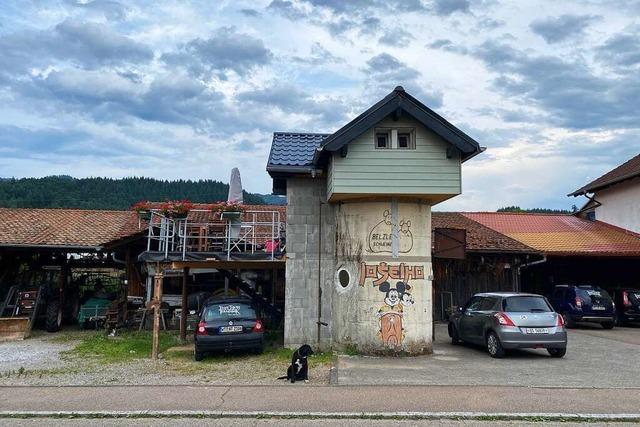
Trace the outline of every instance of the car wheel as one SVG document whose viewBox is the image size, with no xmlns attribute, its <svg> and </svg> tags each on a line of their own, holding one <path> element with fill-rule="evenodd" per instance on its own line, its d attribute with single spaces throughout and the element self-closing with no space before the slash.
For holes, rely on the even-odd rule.
<svg viewBox="0 0 640 427">
<path fill-rule="evenodd" d="M 204 356 L 204 354 L 203 353 L 196 350 L 195 352 L 194 350 L 194 360 L 197 361 L 202 361 Z"/>
<path fill-rule="evenodd" d="M 623 316 L 617 315 L 616 314 L 615 321 L 615 325 L 621 327 L 628 325 L 627 324 L 627 323 Z"/>
<path fill-rule="evenodd" d="M 491 357 L 496 358 L 501 358 L 505 356 L 505 351 L 496 333 L 492 331 L 487 335 L 486 346 L 488 351 Z"/>
<path fill-rule="evenodd" d="M 562 358 L 566 353 L 566 348 L 549 348 L 547 350 L 551 357 L 558 358 Z"/>
<path fill-rule="evenodd" d="M 614 327 L 614 322 L 612 321 L 607 321 L 609 322 L 604 322 L 601 324 L 604 329 L 613 329 Z"/>
<path fill-rule="evenodd" d="M 458 332 L 456 327 L 452 324 L 450 324 L 449 327 L 449 334 L 451 338 L 451 341 L 452 345 L 456 345 L 460 344 L 460 341 Z"/>
<path fill-rule="evenodd" d="M 575 323 L 571 317 L 565 313 L 562 314 L 562 315 L 565 327 L 568 328 L 573 328 L 575 325 Z"/>
</svg>

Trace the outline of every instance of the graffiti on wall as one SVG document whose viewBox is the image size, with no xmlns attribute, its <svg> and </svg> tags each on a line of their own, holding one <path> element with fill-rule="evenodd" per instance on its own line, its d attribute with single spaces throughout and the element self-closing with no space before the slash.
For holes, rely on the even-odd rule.
<svg viewBox="0 0 640 427">
<path fill-rule="evenodd" d="M 389 265 L 383 261 L 377 264 L 367 264 L 363 262 L 360 266 L 360 275 L 359 282 L 360 286 L 364 286 L 367 279 L 372 279 L 371 284 L 384 294 L 383 300 L 384 304 L 379 309 L 377 313 L 379 330 L 378 335 L 385 347 L 395 349 L 401 346 L 405 335 L 405 329 L 403 325 L 403 319 L 405 315 L 405 309 L 413 305 L 415 301 L 410 292 L 411 288 L 408 280 L 419 279 L 424 279 L 424 267 L 420 265 L 409 265 L 402 263 L 395 265 Z"/>
<path fill-rule="evenodd" d="M 413 236 L 411 230 L 411 221 L 404 219 L 400 220 L 397 225 L 393 223 L 390 210 L 385 210 L 382 216 L 382 220 L 377 223 L 369 232 L 368 239 L 368 244 L 369 252 L 376 253 L 392 253 L 392 249 L 394 237 L 394 229 L 397 229 L 398 253 L 409 253 L 413 248 Z"/>
</svg>

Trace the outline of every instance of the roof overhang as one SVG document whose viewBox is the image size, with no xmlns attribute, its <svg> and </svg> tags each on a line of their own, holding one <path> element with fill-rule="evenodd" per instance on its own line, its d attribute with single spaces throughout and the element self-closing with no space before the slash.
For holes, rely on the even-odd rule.
<svg viewBox="0 0 640 427">
<path fill-rule="evenodd" d="M 588 185 L 568 194 L 568 196 L 578 196 L 596 192 L 596 191 L 604 189 L 628 180 L 633 179 L 640 176 L 640 172 L 635 172 L 617 177 L 614 179 L 601 183 L 597 185 Z"/>
<path fill-rule="evenodd" d="M 393 92 L 327 138 L 314 154 L 313 164 L 317 166 L 323 153 L 338 151 L 359 136 L 390 115 L 398 119 L 402 114 L 406 114 L 414 118 L 454 147 L 460 152 L 462 161 L 466 161 L 485 150 L 477 142 L 405 91 L 399 85 Z"/>
</svg>

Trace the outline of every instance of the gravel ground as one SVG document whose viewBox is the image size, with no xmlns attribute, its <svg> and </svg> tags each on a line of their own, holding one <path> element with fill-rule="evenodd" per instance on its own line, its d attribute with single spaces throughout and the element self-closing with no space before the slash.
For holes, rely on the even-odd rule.
<svg viewBox="0 0 640 427">
<path fill-rule="evenodd" d="M 164 358 L 155 362 L 148 359 L 139 359 L 121 363 L 104 363 L 63 353 L 74 348 L 82 338 L 95 333 L 94 331 L 66 331 L 56 334 L 49 334 L 37 331 L 32 338 L 22 341 L 6 343 L 0 343 L 0 386 L 21 385 L 63 386 L 68 385 L 198 385 L 202 384 L 221 385 L 233 385 L 250 384 L 254 385 L 283 383 L 277 377 L 286 374 L 287 362 L 280 359 L 263 356 L 259 358 L 243 355 L 230 355 L 224 358 L 207 358 L 202 362 L 194 362 L 191 357 L 193 346 L 175 347 L 164 354 Z M 310 382 L 314 384 L 329 384 L 329 366 L 323 365 L 310 369 Z"/>
<path fill-rule="evenodd" d="M 153 418 L 149 419 L 135 419 L 135 426 L 190 426 L 194 425 L 205 426 L 241 427 L 248 426 L 262 427 L 275 426 L 290 427 L 303 425 L 307 427 L 343 427 L 347 424 L 356 427 L 463 427 L 469 426 L 504 427 L 534 426 L 557 427 L 598 426 L 608 426 L 623 427 L 635 425 L 630 423 L 563 423 L 508 421 L 430 420 L 370 420 L 352 419 L 348 420 L 340 419 L 259 419 L 237 418 L 207 419 L 164 419 Z M 133 424 L 133 420 L 121 419 L 16 419 L 11 420 L 5 419 L 0 419 L 0 426 L 17 426 L 26 427 L 47 425 L 66 426 L 70 427 L 85 426 L 90 422 L 92 426 L 100 427 L 127 426 Z"/>
</svg>

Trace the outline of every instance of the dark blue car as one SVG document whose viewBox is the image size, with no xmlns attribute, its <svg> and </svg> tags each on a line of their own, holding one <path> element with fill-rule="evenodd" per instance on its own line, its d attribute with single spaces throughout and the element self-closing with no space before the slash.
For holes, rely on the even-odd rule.
<svg viewBox="0 0 640 427">
<path fill-rule="evenodd" d="M 612 329 L 615 324 L 615 305 L 609 294 L 603 289 L 597 286 L 587 285 L 559 285 L 554 288 L 551 299 L 551 303 L 556 312 L 560 313 L 564 319 L 566 327 L 573 327 L 576 322 L 586 322 L 599 323 L 605 329 Z"/>
</svg>

